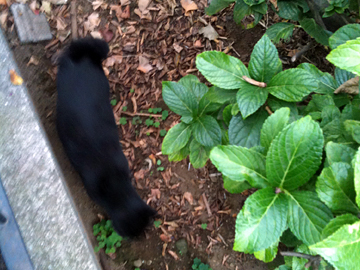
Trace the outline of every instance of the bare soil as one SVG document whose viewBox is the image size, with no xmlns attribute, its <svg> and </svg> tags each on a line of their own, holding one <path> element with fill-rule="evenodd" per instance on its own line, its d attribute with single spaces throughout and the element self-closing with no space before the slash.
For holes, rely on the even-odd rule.
<svg viewBox="0 0 360 270">
<path fill-rule="evenodd" d="M 158 130 L 150 129 L 143 125 L 129 126 L 119 126 L 119 136 L 134 173 L 134 184 L 143 198 L 161 214 L 162 225 L 158 228 L 151 226 L 140 239 L 132 240 L 125 240 L 113 259 L 101 252 L 98 258 L 104 269 L 119 269 L 134 270 L 134 260 L 142 259 L 142 270 L 190 270 L 195 256 L 210 265 L 213 270 L 251 270 L 274 269 L 274 264 L 268 265 L 257 260 L 253 256 L 233 251 L 235 219 L 245 200 L 253 191 L 232 195 L 223 189 L 221 177 L 209 177 L 217 171 L 210 165 L 202 169 L 196 170 L 188 166 L 188 160 L 176 163 L 169 163 L 166 156 L 159 155 L 162 140 Z M 122 70 L 133 64 L 131 59 L 116 66 L 117 72 L 111 74 L 113 67 L 109 67 L 110 72 L 111 94 L 121 106 L 114 110 L 115 117 L 120 117 L 119 108 L 128 105 L 128 111 L 133 111 L 136 105 L 138 111 L 156 107 L 167 108 L 161 98 L 161 80 L 178 80 L 189 69 L 194 68 L 193 60 L 197 54 L 206 49 L 217 48 L 223 49 L 231 43 L 233 48 L 230 54 L 238 57 L 247 65 L 254 46 L 266 30 L 259 25 L 249 30 L 242 29 L 232 21 L 232 10 L 224 11 L 215 21 L 222 28 L 216 28 L 226 39 L 220 44 L 201 39 L 204 48 L 184 50 L 179 56 L 173 49 L 163 57 L 169 69 L 163 75 L 160 70 L 149 74 L 143 74 L 136 70 L 137 65 L 128 69 L 128 74 L 123 74 L 118 78 Z M 50 42 L 20 45 L 15 31 L 10 28 L 6 33 L 10 46 L 50 142 L 83 223 L 93 246 L 97 244 L 92 232 L 92 226 L 99 221 L 99 214 L 106 216 L 103 210 L 92 202 L 87 195 L 79 177 L 70 164 L 63 150 L 56 131 L 55 124 L 56 87 L 52 57 L 63 45 L 51 52 L 44 47 Z M 310 38 L 299 32 L 297 37 L 288 44 L 279 44 L 279 50 L 286 67 L 296 66 L 288 61 L 290 50 L 296 50 Z M 311 49 L 301 61 L 311 58 L 324 71 L 329 71 L 327 63 L 323 61 L 326 50 L 319 46 Z M 176 8 L 174 16 L 171 20 L 171 25 L 179 23 L 178 28 L 187 27 L 188 20 L 183 15 L 182 9 Z M 146 39 L 142 34 L 142 45 L 145 51 L 157 52 L 157 43 L 152 38 Z M 161 159 L 165 172 L 158 172 L 154 163 L 148 170 L 147 158 Z M 161 123 L 161 128 L 168 129 L 178 121 L 179 117 L 170 113 L 168 119 Z M 181 239 L 185 240 L 188 251 L 180 254 L 175 245 Z M 80 1 L 83 15 L 93 11 L 90 2 Z M 32 56 L 40 61 L 37 65 L 27 65 Z M 157 29 L 152 25 L 141 22 L 142 29 Z M 189 37 L 184 33 L 184 40 L 177 40 L 185 48 Z M 131 19 L 140 22 L 133 12 L 135 6 L 131 4 Z M 109 15 L 103 11 L 100 16 L 106 21 Z M 187 198 L 184 194 L 190 194 L 193 200 L 192 205 Z M 169 243 L 162 241 L 164 235 L 169 239 Z M 201 225 L 206 223 L 208 228 L 202 230 Z M 180 57 L 180 64 L 176 63 L 176 57 Z M 176 252 L 178 259 L 174 257 L 171 252 Z M 129 91 L 134 87 L 134 95 Z M 177 34 L 164 33 L 169 36 Z M 142 117 L 144 123 L 146 118 Z"/>
</svg>

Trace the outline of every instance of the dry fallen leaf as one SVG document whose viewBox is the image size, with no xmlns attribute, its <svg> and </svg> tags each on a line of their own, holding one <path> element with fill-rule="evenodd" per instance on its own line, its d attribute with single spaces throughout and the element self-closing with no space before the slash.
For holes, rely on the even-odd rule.
<svg viewBox="0 0 360 270">
<path fill-rule="evenodd" d="M 114 35 L 113 31 L 107 28 L 106 29 L 100 30 L 101 35 L 102 33 L 103 38 L 106 42 L 110 42 L 114 36 Z"/>
<path fill-rule="evenodd" d="M 359 76 L 356 76 L 356 77 L 349 80 L 345 82 L 337 88 L 334 92 L 334 94 L 343 93 L 345 93 L 355 95 L 359 94 Z"/>
<path fill-rule="evenodd" d="M 134 173 L 134 177 L 136 181 L 141 180 L 139 179 L 144 179 L 146 171 L 147 170 L 142 169 Z"/>
<path fill-rule="evenodd" d="M 97 10 L 100 6 L 102 9 L 107 9 L 108 4 L 103 2 L 102 0 L 97 0 L 93 2 L 92 1 L 93 10 Z"/>
<path fill-rule="evenodd" d="M 194 47 L 202 47 L 202 45 L 201 40 L 196 40 L 194 43 Z"/>
<path fill-rule="evenodd" d="M 176 52 L 179 53 L 184 49 L 179 45 L 180 44 L 175 43 L 174 42 L 173 46 Z"/>
<path fill-rule="evenodd" d="M 17 85 L 22 85 L 23 83 L 23 79 L 15 72 L 16 71 L 11 69 L 9 72 L 10 76 L 10 80 L 12 84 Z"/>
<path fill-rule="evenodd" d="M 84 28 L 86 32 L 89 31 L 94 31 L 95 28 L 100 24 L 101 20 L 98 13 L 95 12 L 88 16 L 87 21 L 84 22 Z"/>
<path fill-rule="evenodd" d="M 28 61 L 27 66 L 32 65 L 30 64 L 37 65 L 39 64 L 39 61 L 35 56 L 31 56 L 29 62 Z"/>
<path fill-rule="evenodd" d="M 144 73 L 147 73 L 153 69 L 153 68 L 149 63 L 149 59 L 145 58 L 147 57 L 139 56 L 139 65 L 137 69 L 138 70 Z"/>
<path fill-rule="evenodd" d="M 0 16 L 0 24 L 2 28 L 6 30 L 6 26 L 7 26 L 6 24 L 8 15 L 8 11 L 5 11 L 1 13 Z"/>
<path fill-rule="evenodd" d="M 131 2 L 130 0 L 120 0 L 121 6 L 129 5 Z"/>
<path fill-rule="evenodd" d="M 51 3 L 47 1 L 42 1 L 42 4 L 40 10 L 44 12 L 49 15 L 51 14 Z"/>
<path fill-rule="evenodd" d="M 208 24 L 208 25 L 204 27 L 199 30 L 199 34 L 203 34 L 205 38 L 208 38 L 210 40 L 214 40 L 218 38 L 219 36 L 215 29 L 210 25 L 212 24 Z"/>
<path fill-rule="evenodd" d="M 174 251 L 168 250 L 168 252 L 175 260 L 179 260 L 179 257 L 178 256 Z"/>
<path fill-rule="evenodd" d="M 130 6 L 128 6 L 130 5 L 126 6 L 124 10 L 122 11 L 121 18 L 125 19 L 130 18 Z"/>
<path fill-rule="evenodd" d="M 277 11 L 278 11 L 278 7 L 277 0 L 270 0 L 270 1 L 274 6 Z"/>
<path fill-rule="evenodd" d="M 194 203 L 193 197 L 191 193 L 189 192 L 185 192 L 183 196 L 184 196 L 184 198 L 188 201 L 190 205 L 193 205 Z"/>
<path fill-rule="evenodd" d="M 37 1 L 35 0 L 29 4 L 29 8 L 33 11 L 34 14 L 37 9 Z M 1 3 L 2 0 L 0 0 Z"/>
<path fill-rule="evenodd" d="M 7 7 L 7 1 L 5 0 L 0 0 L 0 5 L 6 5 Z"/>
<path fill-rule="evenodd" d="M 198 7 L 195 2 L 194 2 L 191 0 L 181 0 L 181 6 L 184 8 L 185 12 L 185 16 L 188 16 L 190 11 L 197 10 L 198 8 Z"/>
<path fill-rule="evenodd" d="M 165 234 L 161 234 L 160 237 L 160 239 L 164 242 L 168 243 L 171 242 L 171 237 L 170 236 Z"/>
<path fill-rule="evenodd" d="M 63 19 L 64 18 L 58 17 L 54 20 L 56 20 L 56 29 L 59 31 L 65 30 L 67 25 L 66 24 Z"/>
<path fill-rule="evenodd" d="M 119 63 L 119 65 L 122 61 L 122 59 L 123 57 L 119 55 L 113 55 L 109 57 L 105 60 L 104 65 L 107 67 L 112 67 L 115 63 Z"/>
<path fill-rule="evenodd" d="M 90 35 L 94 38 L 98 39 L 102 39 L 102 34 L 98 31 L 94 31 L 90 32 Z"/>
<path fill-rule="evenodd" d="M 151 1 L 152 0 L 139 0 L 138 6 L 140 11 L 142 12 L 146 10 L 146 9 L 149 5 Z"/>
</svg>

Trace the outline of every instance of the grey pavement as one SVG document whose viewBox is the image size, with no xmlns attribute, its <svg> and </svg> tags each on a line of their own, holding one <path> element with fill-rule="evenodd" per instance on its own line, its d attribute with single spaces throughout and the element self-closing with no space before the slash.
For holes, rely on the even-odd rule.
<svg viewBox="0 0 360 270">
<path fill-rule="evenodd" d="M 19 73 L 3 34 L 0 29 L 0 175 L 6 192 L 31 260 L 35 269 L 70 270 L 91 270 L 100 269 L 71 197 L 42 127 L 38 117 L 31 102 L 25 85 L 15 86 L 10 81 L 9 70 L 14 69 Z"/>
</svg>

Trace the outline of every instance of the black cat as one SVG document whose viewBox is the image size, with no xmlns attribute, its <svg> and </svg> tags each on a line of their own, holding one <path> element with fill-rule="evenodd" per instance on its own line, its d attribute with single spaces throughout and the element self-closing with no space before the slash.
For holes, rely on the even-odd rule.
<svg viewBox="0 0 360 270">
<path fill-rule="evenodd" d="M 118 131 L 111 106 L 109 102 L 109 84 L 102 68 L 102 60 L 106 58 L 109 51 L 107 43 L 100 39 L 85 38 L 73 42 L 60 58 L 57 77 L 57 89 L 58 93 L 57 108 L 57 126 L 59 137 L 72 164 L 80 175 L 90 197 L 107 211 L 111 218 L 115 229 L 120 235 L 133 237 L 139 235 L 150 222 L 156 212 L 141 199 L 131 184 L 129 167 L 119 142 Z"/>
</svg>

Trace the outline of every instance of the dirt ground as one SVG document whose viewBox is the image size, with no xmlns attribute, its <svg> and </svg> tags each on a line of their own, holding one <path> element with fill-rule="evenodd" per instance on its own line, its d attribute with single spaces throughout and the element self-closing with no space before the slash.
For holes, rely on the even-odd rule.
<svg viewBox="0 0 360 270">
<path fill-rule="evenodd" d="M 162 140 L 157 130 L 149 129 L 143 125 L 129 126 L 119 126 L 119 135 L 134 174 L 134 183 L 143 199 L 145 200 L 161 214 L 162 225 L 158 228 L 151 226 L 140 239 L 124 241 L 114 260 L 100 252 L 99 260 L 104 269 L 109 270 L 125 269 L 134 270 L 134 261 L 139 259 L 143 262 L 141 270 L 189 270 L 196 256 L 210 265 L 213 270 L 250 270 L 275 269 L 274 264 L 267 265 L 257 260 L 251 255 L 234 252 L 232 248 L 234 237 L 234 228 L 236 216 L 250 192 L 234 195 L 230 194 L 223 189 L 222 180 L 210 164 L 202 169 L 196 170 L 188 166 L 188 160 L 176 163 L 169 163 L 166 156 L 159 155 Z M 10 28 L 6 32 L 9 43 L 35 106 L 65 178 L 74 201 L 91 242 L 95 246 L 96 240 L 92 233 L 92 226 L 99 221 L 99 214 L 107 216 L 105 212 L 89 199 L 78 176 L 71 166 L 63 150 L 56 131 L 55 124 L 56 87 L 54 73 L 53 52 L 48 50 L 49 42 L 20 45 L 15 31 Z M 181 65 L 187 65 L 185 69 L 194 68 L 192 60 L 200 52 L 212 46 L 213 49 L 220 44 L 202 40 L 204 45 L 201 50 L 187 51 L 188 55 L 180 55 L 181 59 L 179 66 L 172 68 L 172 58 L 176 62 L 177 53 L 164 55 L 165 62 L 170 64 L 166 73 L 159 70 L 149 74 L 143 74 L 134 68 L 134 77 L 123 73 L 118 80 L 117 76 L 125 69 L 131 74 L 132 59 L 115 66 L 120 73 L 112 73 L 113 67 L 109 66 L 112 95 L 118 102 L 116 114 L 123 106 L 128 105 L 128 111 L 134 111 L 134 106 L 139 111 L 157 107 L 167 108 L 161 99 L 161 80 L 178 80 L 184 73 Z M 253 29 L 243 30 L 232 21 L 232 11 L 227 11 L 221 14 L 222 20 L 218 19 L 218 29 L 226 39 L 221 46 L 225 47 L 231 43 L 233 48 L 230 54 L 238 57 L 247 65 L 253 47 L 265 32 L 265 28 L 259 25 Z M 279 46 L 281 57 L 286 68 L 296 66 L 289 61 L 289 53 L 308 41 L 308 37 L 299 32 L 297 40 Z M 323 57 L 327 53 L 320 46 L 309 51 L 301 61 L 311 58 L 321 70 L 328 71 L 328 66 Z M 161 159 L 165 172 L 158 172 L 154 163 L 149 171 L 145 158 Z M 177 116 L 170 113 L 169 118 L 160 125 L 167 130 L 178 120 Z M 142 46 L 147 53 L 158 45 L 146 37 Z M 83 15 L 91 11 L 91 2 L 81 1 Z M 183 14 L 177 7 L 171 23 L 182 22 L 182 16 L 176 18 L 176 14 Z M 179 252 L 175 245 L 185 241 L 185 252 Z M 39 63 L 28 65 L 32 56 L 38 59 Z M 193 204 L 183 196 L 187 193 L 191 193 Z M 162 234 L 171 240 L 168 244 L 163 241 Z M 176 252 L 179 257 L 177 261 L 169 251 Z M 209 226 L 203 230 L 200 225 L 205 223 Z M 130 88 L 134 87 L 135 93 L 131 95 Z M 131 4 L 131 13 L 135 7 Z M 131 18 L 137 18 L 132 12 Z M 200 75 L 196 72 L 191 74 Z M 64 43 L 68 43 L 68 38 Z M 150 136 L 145 135 L 149 132 Z"/>
</svg>

